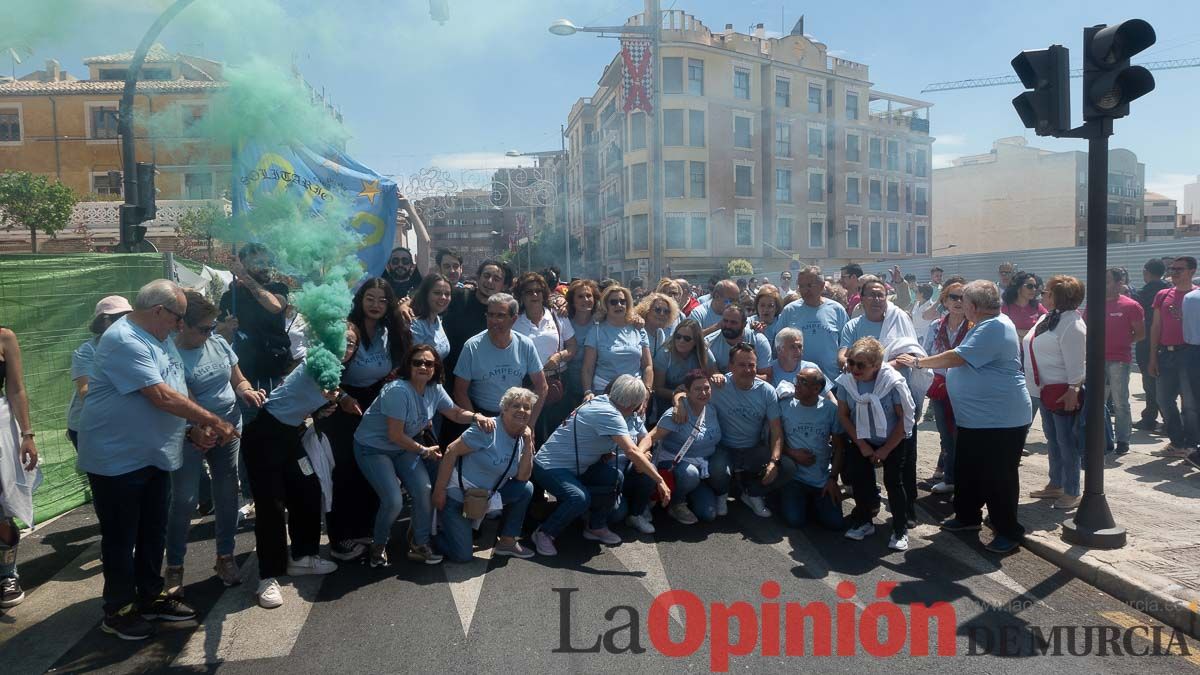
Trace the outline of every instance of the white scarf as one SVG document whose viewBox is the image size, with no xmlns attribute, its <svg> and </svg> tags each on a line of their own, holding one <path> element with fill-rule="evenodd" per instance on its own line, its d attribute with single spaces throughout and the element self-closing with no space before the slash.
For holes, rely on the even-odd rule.
<svg viewBox="0 0 1200 675">
<path fill-rule="evenodd" d="M 900 309 L 894 304 L 889 302 L 885 311 L 880 332 L 880 342 L 886 347 L 893 340 L 903 337 L 908 337 L 917 340 L 917 336 L 911 320 L 907 313 Z"/>
<path fill-rule="evenodd" d="M 880 399 L 886 396 L 894 389 L 898 389 L 904 421 L 905 437 L 911 435 L 914 424 L 915 412 L 915 405 L 904 378 L 900 373 L 885 362 L 881 366 L 876 378 L 874 388 L 871 392 L 860 393 L 852 374 L 844 373 L 837 378 L 837 382 L 855 403 L 855 425 L 857 434 L 861 437 L 867 436 L 885 438 L 889 435 L 884 411 Z M 870 429 L 870 434 L 864 433 L 865 429 Z M 872 429 L 872 418 L 875 424 Z"/>
<path fill-rule="evenodd" d="M 890 362 L 898 356 L 904 354 L 910 354 L 920 358 L 929 356 L 915 338 L 905 336 L 891 341 L 885 348 L 884 362 Z M 934 372 L 927 368 L 910 368 L 907 380 L 907 384 L 914 402 L 923 399 L 932 383 Z"/>
</svg>

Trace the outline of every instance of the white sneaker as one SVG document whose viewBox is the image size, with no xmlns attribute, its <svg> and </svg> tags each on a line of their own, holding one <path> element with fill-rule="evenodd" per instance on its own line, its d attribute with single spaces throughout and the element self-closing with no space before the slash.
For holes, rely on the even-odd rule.
<svg viewBox="0 0 1200 675">
<path fill-rule="evenodd" d="M 269 578 L 260 581 L 256 592 L 258 604 L 265 609 L 272 609 L 280 607 L 283 603 L 282 595 L 280 586 L 275 578 Z"/>
<path fill-rule="evenodd" d="M 583 538 L 589 540 L 598 542 L 613 546 L 620 544 L 622 540 L 619 536 L 612 532 L 608 527 L 598 529 L 584 529 L 583 534 Z"/>
<path fill-rule="evenodd" d="M 716 498 L 715 512 L 718 517 L 726 516 L 728 513 L 728 494 L 718 494 Z"/>
<path fill-rule="evenodd" d="M 861 541 L 867 537 L 873 535 L 875 532 L 874 524 L 869 522 L 846 531 L 844 535 L 847 538 L 857 541 Z"/>
<path fill-rule="evenodd" d="M 931 487 L 931 492 L 935 494 L 945 494 L 954 492 L 955 484 L 949 484 L 944 481 L 941 481 Z"/>
<path fill-rule="evenodd" d="M 686 503 L 680 503 L 670 506 L 668 510 L 669 515 L 678 522 L 685 525 L 692 525 L 697 523 L 699 519 L 691 510 Z"/>
<path fill-rule="evenodd" d="M 655 534 L 655 528 L 648 518 L 644 515 L 635 515 L 626 517 L 626 524 L 644 534 Z"/>
<path fill-rule="evenodd" d="M 756 516 L 766 518 L 772 515 L 771 511 L 766 507 L 763 498 L 753 496 L 743 493 L 740 499 Z"/>
<path fill-rule="evenodd" d="M 323 559 L 317 556 L 305 556 L 297 560 L 290 560 L 287 567 L 287 574 L 290 576 L 313 575 L 323 575 L 331 573 L 338 568 L 337 564 L 331 561 Z"/>
<path fill-rule="evenodd" d="M 907 551 L 909 547 L 909 542 L 907 534 L 896 537 L 894 534 L 890 537 L 888 547 L 891 549 L 897 551 Z"/>
</svg>

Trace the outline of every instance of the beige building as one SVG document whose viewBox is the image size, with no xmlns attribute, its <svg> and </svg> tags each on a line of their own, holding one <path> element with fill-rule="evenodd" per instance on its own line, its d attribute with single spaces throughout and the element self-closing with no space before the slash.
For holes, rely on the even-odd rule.
<svg viewBox="0 0 1200 675">
<path fill-rule="evenodd" d="M 854 261 L 928 256 L 931 242 L 929 103 L 874 90 L 866 65 L 829 56 L 825 45 L 804 34 L 802 22 L 782 38 L 767 38 L 761 23 L 753 33 L 714 32 L 685 11 L 664 11 L 660 58 L 663 227 L 659 240 L 672 273 L 699 277 L 722 271 L 730 258 L 748 258 L 758 273 L 782 269 L 794 258 L 830 265 Z M 585 272 L 622 278 L 644 276 L 649 267 L 653 199 L 649 115 L 640 111 L 625 113 L 622 84 L 623 61 L 619 52 L 603 71 L 594 95 L 578 100 L 568 115 L 567 217 L 573 233 L 582 239 Z M 643 15 L 635 15 L 626 24 L 639 24 Z"/>
<path fill-rule="evenodd" d="M 1147 192 L 1144 196 L 1144 216 L 1146 240 L 1175 239 L 1178 220 L 1177 201 L 1155 192 Z"/>
<path fill-rule="evenodd" d="M 952 166 L 934 170 L 934 255 L 959 255 L 1019 249 L 1035 249 L 1085 245 L 1087 225 L 1087 152 L 1054 152 L 1030 147 L 1022 137 L 997 139 L 989 153 L 956 158 Z M 1145 167 L 1130 150 L 1114 149 L 1109 154 L 1108 201 L 1108 240 L 1111 244 L 1145 241 L 1143 209 Z"/>
</svg>

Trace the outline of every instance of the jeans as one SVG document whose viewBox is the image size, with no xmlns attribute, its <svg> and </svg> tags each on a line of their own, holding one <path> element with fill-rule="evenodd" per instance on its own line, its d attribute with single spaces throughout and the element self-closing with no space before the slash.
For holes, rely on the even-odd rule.
<svg viewBox="0 0 1200 675">
<path fill-rule="evenodd" d="M 403 509 L 401 482 L 411 498 L 411 512 L 410 525 L 413 543 L 417 545 L 428 544 L 430 540 L 433 511 L 431 497 L 432 482 L 436 479 L 439 463 L 435 460 L 424 460 L 415 452 L 391 452 L 379 451 L 355 442 L 354 455 L 363 475 L 379 498 L 379 506 L 374 517 L 373 542 L 377 545 L 384 545 L 389 541 L 391 529 Z"/>
<path fill-rule="evenodd" d="M 736 477 L 741 489 L 745 494 L 756 497 L 763 497 L 780 489 L 790 481 L 796 472 L 795 462 L 787 456 L 781 456 L 777 466 L 776 476 L 770 484 L 763 485 L 761 475 L 771 457 L 771 451 L 765 444 L 749 448 L 732 448 L 719 444 L 716 451 L 709 459 L 711 480 L 710 484 L 718 494 L 727 494 L 730 481 Z"/>
<path fill-rule="evenodd" d="M 1053 412 L 1042 402 L 1041 407 L 1043 431 L 1047 439 L 1049 466 L 1049 481 L 1051 485 L 1061 487 L 1066 494 L 1072 496 L 1080 496 L 1080 477 L 1084 438 L 1084 423 L 1086 416 L 1082 410 L 1073 415 L 1060 415 Z"/>
<path fill-rule="evenodd" d="M 556 537 L 571 523 L 586 513 L 588 514 L 588 528 L 594 530 L 602 529 L 607 526 L 611 513 L 616 506 L 623 486 L 623 474 L 612 462 L 598 461 L 577 476 L 572 469 L 545 469 L 535 462 L 533 468 L 533 479 L 536 485 L 555 496 L 558 505 L 550 516 L 538 529 L 552 537 Z"/>
<path fill-rule="evenodd" d="M 151 601 L 163 591 L 164 581 L 160 573 L 164 551 L 171 486 L 169 473 L 151 465 L 128 473 L 114 476 L 88 474 L 95 511 L 100 522 L 104 612 L 110 615 L 131 603 Z"/>
<path fill-rule="evenodd" d="M 794 528 L 802 528 L 808 523 L 810 510 L 814 512 L 818 523 L 826 529 L 839 530 L 844 529 L 844 518 L 840 504 L 830 497 L 821 494 L 822 488 L 817 488 L 796 480 L 792 480 L 780 490 L 780 498 L 782 514 L 788 526 Z"/>
<path fill-rule="evenodd" d="M 1116 441 L 1128 445 L 1132 429 L 1132 421 L 1130 404 L 1129 387 L 1131 368 L 1131 363 L 1119 361 L 1105 361 L 1105 381 L 1108 401 L 1115 420 L 1115 429 Z"/>
<path fill-rule="evenodd" d="M 931 399 L 930 401 L 940 439 L 941 455 L 939 459 L 939 465 L 943 471 L 943 482 L 949 485 L 955 485 L 955 477 L 954 468 L 957 432 L 957 428 L 952 418 L 952 407 L 948 400 L 937 400 Z"/>
<path fill-rule="evenodd" d="M 710 466 L 710 476 L 702 479 L 696 466 L 687 462 L 681 462 L 672 470 L 670 461 L 664 461 L 657 464 L 660 475 L 670 471 L 674 478 L 674 486 L 671 492 L 670 506 L 685 502 L 700 520 L 710 522 L 716 519 L 716 497 L 718 493 L 714 485 L 728 491 L 728 476 L 723 479 L 714 479 Z M 641 514 L 656 493 L 656 485 L 650 477 L 631 468 L 626 474 L 626 493 L 629 503 L 629 512 L 636 515 Z"/>
<path fill-rule="evenodd" d="M 439 531 L 435 538 L 439 549 L 450 561 L 462 563 L 469 562 L 473 556 L 473 525 L 462 513 L 463 503 L 447 496 L 445 507 L 439 513 Z M 533 487 L 530 482 L 512 479 L 505 482 L 499 491 L 503 504 L 503 515 L 498 536 L 516 538 L 521 534 L 524 518 L 533 494 Z"/>
<path fill-rule="evenodd" d="M 992 526 L 997 534 L 1015 541 L 1023 538 L 1024 530 L 1017 517 L 1020 485 L 1019 465 L 1029 426 L 1008 428 L 973 428 L 959 427 L 955 472 L 957 481 L 954 496 L 955 518 L 964 524 L 977 525 L 982 523 L 982 507 L 986 504 Z"/>
<path fill-rule="evenodd" d="M 1140 374 L 1146 404 L 1141 414 L 1141 422 L 1156 422 L 1160 412 L 1157 394 L 1157 378 L 1148 374 L 1149 354 L 1149 342 L 1148 338 L 1135 343 L 1135 358 Z M 1146 335 L 1150 334 L 1150 326 L 1146 327 Z"/>
<path fill-rule="evenodd" d="M 1157 379 L 1157 392 L 1158 402 L 1170 442 L 1177 447 L 1190 447 L 1196 445 L 1200 437 L 1200 432 L 1197 428 L 1197 416 L 1200 412 L 1197 408 L 1197 398 L 1186 375 L 1190 353 L 1200 348 L 1187 347 L 1168 352 L 1165 348 L 1160 348 L 1157 359 L 1159 372 Z M 1182 415 L 1177 400 L 1182 398 Z"/>
<path fill-rule="evenodd" d="M 179 566 L 184 564 L 191 519 L 195 512 L 199 497 L 200 479 L 206 460 L 212 473 L 212 496 L 214 506 L 217 556 L 233 555 L 237 525 L 239 502 L 238 462 L 240 439 L 234 438 L 226 445 L 214 447 L 203 452 L 186 440 L 183 445 L 183 465 L 171 474 L 172 495 L 167 534 L 167 565 Z"/>
</svg>

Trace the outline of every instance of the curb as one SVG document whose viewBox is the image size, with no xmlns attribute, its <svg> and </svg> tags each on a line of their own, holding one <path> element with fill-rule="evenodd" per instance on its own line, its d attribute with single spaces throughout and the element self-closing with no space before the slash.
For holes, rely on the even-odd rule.
<svg viewBox="0 0 1200 675">
<path fill-rule="evenodd" d="M 1067 544 L 1056 537 L 1027 534 L 1021 544 L 1028 550 L 1051 563 L 1073 574 L 1089 584 L 1140 611 L 1157 619 L 1169 626 L 1182 631 L 1194 638 L 1200 639 L 1200 613 L 1195 602 L 1190 607 L 1181 600 L 1130 575 L 1123 573 L 1110 564 L 1083 558 L 1090 550 Z"/>
</svg>

